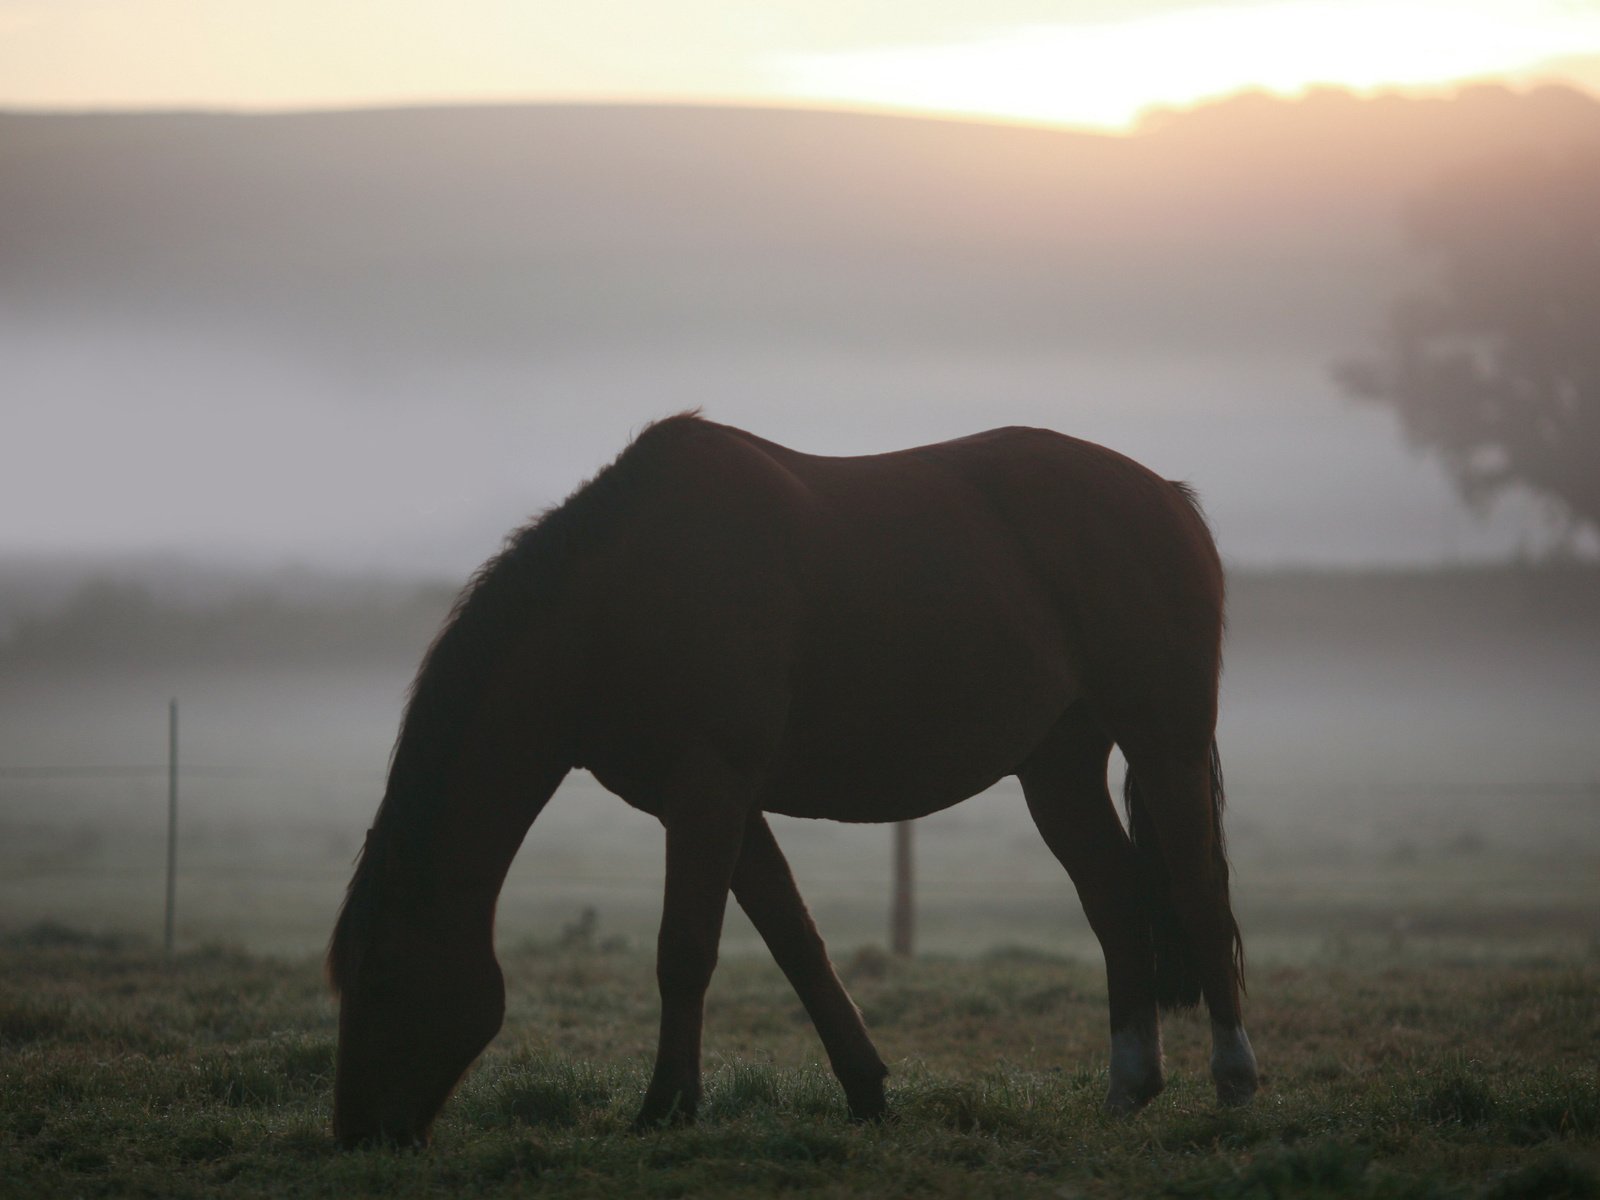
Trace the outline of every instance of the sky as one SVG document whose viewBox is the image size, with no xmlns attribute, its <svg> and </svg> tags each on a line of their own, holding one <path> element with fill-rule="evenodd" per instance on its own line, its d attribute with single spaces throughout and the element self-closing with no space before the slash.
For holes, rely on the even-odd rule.
<svg viewBox="0 0 1600 1200">
<path fill-rule="evenodd" d="M 582 4 L 491 0 L 0 0 L 0 108 L 315 108 L 402 104 L 569 100 L 746 103 L 925 111 L 1113 130 L 1130 127 L 1149 108 L 1180 106 L 1253 87 L 1292 95 L 1322 84 L 1362 91 L 1434 89 L 1466 80 L 1563 81 L 1600 91 L 1600 0 L 953 0 L 862 4 L 857 0 L 778 0 L 753 6 L 742 0 L 595 0 Z"/>
<path fill-rule="evenodd" d="M 36 328 L 0 315 L 0 416 L 28 432 L 0 443 L 0 553 L 187 553 L 461 572 L 491 550 L 508 523 L 558 499 L 647 419 L 703 403 L 713 416 L 822 454 L 884 450 L 1007 422 L 1065 426 L 1200 484 L 1232 555 L 1249 562 L 1401 562 L 1499 558 L 1544 542 L 1548 524 L 1535 502 L 1515 499 L 1480 523 L 1464 512 L 1436 465 L 1409 455 L 1386 413 L 1353 409 L 1327 379 L 1327 361 L 1358 341 L 1292 363 L 1173 361 L 1144 354 L 1087 361 L 967 362 L 930 352 L 922 361 L 788 360 L 594 362 L 569 377 L 548 364 L 477 363 L 478 376 L 414 377 L 379 410 L 365 390 L 293 347 L 242 345 L 146 326 Z M 486 0 L 0 0 L 0 109 L 285 109 L 552 100 L 706 102 L 915 111 L 1122 131 L 1152 107 L 1178 107 L 1256 87 L 1291 95 L 1326 84 L 1363 92 L 1442 89 L 1469 80 L 1567 81 L 1600 93 L 1600 0 L 984 0 L 864 4 L 856 0 L 598 0 L 580 5 Z M 1198 469 L 1196 447 L 1222 439 L 1235 451 Z M 976 414 L 969 399 L 998 391 L 1008 399 Z M 1283 395 L 1303 395 L 1304 407 L 1283 418 Z M 1102 398 L 1063 410 L 1061 396 Z"/>
</svg>

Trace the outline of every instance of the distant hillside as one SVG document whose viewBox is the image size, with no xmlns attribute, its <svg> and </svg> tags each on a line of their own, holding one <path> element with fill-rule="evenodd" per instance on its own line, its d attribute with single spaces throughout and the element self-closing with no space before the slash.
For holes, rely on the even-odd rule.
<svg viewBox="0 0 1600 1200">
<path fill-rule="evenodd" d="M 455 589 L 423 586 L 354 589 L 344 596 L 286 598 L 266 585 L 210 603 L 186 604 L 158 600 L 142 585 L 101 578 L 86 582 L 58 609 L 18 618 L 0 642 L 0 670 L 23 674 L 75 669 L 112 674 L 155 668 L 211 666 L 233 669 L 370 665 L 412 667 L 430 643 L 450 605 Z"/>
<path fill-rule="evenodd" d="M 1040 424 L 1108 444 L 1202 490 L 1226 555 L 1250 563 L 1397 563 L 1536 554 L 1551 541 L 1537 502 L 1512 496 L 1499 523 L 1474 524 L 1435 468 L 1408 454 L 1390 414 L 1352 403 L 1330 377 L 1329 363 L 1370 347 L 1391 304 L 1422 270 L 1400 219 L 1410 198 L 1468 160 L 1503 159 L 1509 179 L 1530 156 L 1600 146 L 1600 102 L 1573 91 L 1476 89 L 1442 100 L 1244 97 L 1155 120 L 1133 137 L 845 113 L 710 108 L 541 106 L 276 115 L 0 114 L 0 504 L 0 555 L 140 555 L 459 578 L 516 522 L 566 494 L 648 420 L 690 406 L 811 453 L 856 454 L 930 442 L 1002 424 Z"/>
<path fill-rule="evenodd" d="M 1124 346 L 1327 353 L 1349 346 L 1406 269 L 1397 217 L 1406 197 L 1463 158 L 1600 140 L 1600 104 L 1573 91 L 1475 89 L 1454 100 L 1359 99 L 1328 91 L 1295 103 L 1253 95 L 1153 121 L 1131 138 L 932 120 L 793 111 L 643 107 L 450 108 L 277 116 L 0 114 L 0 318 L 13 325 L 174 323 L 249 335 L 361 368 L 421 356 L 569 355 L 651 347 L 777 345 Z"/>
</svg>

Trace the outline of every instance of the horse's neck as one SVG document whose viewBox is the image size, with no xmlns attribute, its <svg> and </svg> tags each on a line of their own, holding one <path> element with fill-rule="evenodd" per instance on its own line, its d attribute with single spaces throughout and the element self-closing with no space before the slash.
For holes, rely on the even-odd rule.
<svg viewBox="0 0 1600 1200">
<path fill-rule="evenodd" d="M 426 794 L 417 796 L 417 806 L 429 812 L 422 834 L 405 839 L 410 872 L 430 880 L 440 902 L 452 899 L 471 906 L 487 905 L 490 910 L 525 834 L 571 767 L 569 742 L 552 714 L 527 705 L 490 702 L 480 705 L 480 716 L 462 731 L 447 768 L 427 774 Z M 413 786 L 409 780 L 395 778 L 391 787 Z"/>
<path fill-rule="evenodd" d="M 528 772 L 509 778 L 502 776 L 489 781 L 468 776 L 452 791 L 444 819 L 437 828 L 431 853 L 435 861 L 434 872 L 439 881 L 465 896 L 493 902 L 531 824 L 554 793 L 569 768 L 565 765 L 531 763 Z"/>
</svg>

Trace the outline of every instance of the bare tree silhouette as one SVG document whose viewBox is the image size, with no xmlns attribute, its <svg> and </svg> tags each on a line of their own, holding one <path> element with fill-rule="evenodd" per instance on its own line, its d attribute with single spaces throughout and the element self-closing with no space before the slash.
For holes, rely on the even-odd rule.
<svg viewBox="0 0 1600 1200">
<path fill-rule="evenodd" d="M 1600 146 L 1560 154 L 1523 155 L 1483 162 L 1443 180 L 1414 204 L 1408 221 L 1413 239 L 1439 266 L 1434 287 L 1405 296 L 1395 305 L 1376 353 L 1335 364 L 1335 377 L 1352 396 L 1392 407 L 1411 446 L 1440 458 L 1467 501 L 1480 508 L 1508 486 L 1523 485 L 1548 500 L 1570 533 L 1585 525 L 1600 533 Z"/>
</svg>

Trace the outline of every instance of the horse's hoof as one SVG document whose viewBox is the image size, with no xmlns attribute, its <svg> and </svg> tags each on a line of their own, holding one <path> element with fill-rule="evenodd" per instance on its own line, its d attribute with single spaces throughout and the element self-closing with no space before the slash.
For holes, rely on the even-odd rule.
<svg viewBox="0 0 1600 1200">
<path fill-rule="evenodd" d="M 1153 1081 L 1148 1080 L 1135 1087 L 1121 1087 L 1114 1085 L 1108 1092 L 1103 1105 L 1103 1110 L 1107 1115 L 1115 1117 L 1126 1117 L 1134 1115 L 1148 1105 L 1164 1088 L 1164 1079 L 1158 1075 Z"/>
<path fill-rule="evenodd" d="M 873 1090 L 864 1089 L 857 1093 L 846 1093 L 850 1120 L 855 1123 L 868 1124 L 876 1124 L 884 1122 L 888 1114 L 888 1108 L 882 1085 L 878 1084 Z"/>
<path fill-rule="evenodd" d="M 1219 1078 L 1215 1080 L 1218 1103 L 1223 1107 L 1242 1107 L 1250 1104 L 1259 1087 L 1255 1074 L 1233 1078 Z"/>
<path fill-rule="evenodd" d="M 631 1124 L 631 1132 L 638 1134 L 642 1134 L 687 1127 L 695 1122 L 693 1117 L 673 1112 L 661 1117 L 655 1117 L 642 1112 L 636 1116 Z"/>
<path fill-rule="evenodd" d="M 1249 1104 L 1258 1089 L 1258 1067 L 1250 1042 L 1242 1027 L 1214 1027 L 1214 1047 L 1211 1062 L 1211 1069 L 1219 1104 L 1224 1107 L 1237 1107 Z"/>
<path fill-rule="evenodd" d="M 644 1133 L 670 1128 L 679 1128 L 695 1123 L 694 1105 L 684 1105 L 677 1096 L 667 1103 L 656 1102 L 647 1098 L 632 1123 L 632 1130 L 636 1133 Z"/>
<path fill-rule="evenodd" d="M 1127 1116 L 1136 1113 L 1163 1091 L 1165 1082 L 1162 1046 L 1159 1026 L 1152 1022 L 1143 1028 L 1133 1025 L 1113 1033 L 1109 1072 L 1110 1082 L 1103 1109 L 1109 1116 Z"/>
<path fill-rule="evenodd" d="M 425 1129 L 417 1130 L 413 1129 L 393 1131 L 381 1127 L 370 1130 L 335 1132 L 334 1140 L 339 1149 L 346 1151 L 377 1148 L 418 1151 L 427 1149 L 431 1143 L 431 1130 Z"/>
</svg>

